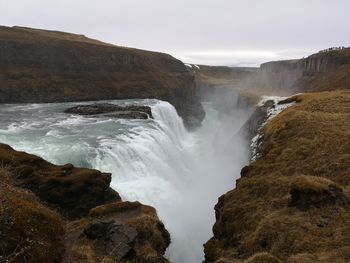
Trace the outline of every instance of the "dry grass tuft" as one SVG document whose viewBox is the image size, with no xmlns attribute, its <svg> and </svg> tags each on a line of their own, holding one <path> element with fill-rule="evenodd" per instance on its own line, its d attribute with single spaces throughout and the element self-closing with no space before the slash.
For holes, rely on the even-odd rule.
<svg viewBox="0 0 350 263">
<path fill-rule="evenodd" d="M 62 223 L 59 216 L 54 212 L 43 206 L 40 202 L 31 192 L 14 187 L 11 182 L 12 178 L 11 171 L 5 166 L 1 166 L 0 171 L 0 262 L 58 262 L 63 258 L 64 250 L 64 232 Z"/>
</svg>

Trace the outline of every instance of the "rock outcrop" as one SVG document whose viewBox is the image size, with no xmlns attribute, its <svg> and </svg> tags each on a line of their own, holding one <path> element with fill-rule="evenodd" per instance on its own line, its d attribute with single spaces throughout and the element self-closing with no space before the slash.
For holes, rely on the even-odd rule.
<svg viewBox="0 0 350 263">
<path fill-rule="evenodd" d="M 93 222 L 87 226 L 84 230 L 84 235 L 89 239 L 101 241 L 107 255 L 111 255 L 118 260 L 120 260 L 128 254 L 132 249 L 131 244 L 137 236 L 137 230 L 134 228 L 120 222 L 113 220 L 109 221 L 99 221 Z"/>
<path fill-rule="evenodd" d="M 312 177 L 306 176 L 302 176 L 293 182 L 290 190 L 291 198 L 289 205 L 293 207 L 294 206 L 298 208 L 303 211 L 307 211 L 313 207 L 320 208 L 324 207 L 328 205 L 335 205 L 338 203 L 339 205 L 348 206 L 350 205 L 349 199 L 347 197 L 343 192 L 342 187 L 327 179 L 323 178 Z"/>
<path fill-rule="evenodd" d="M 59 166 L 54 165 L 36 156 L 21 152 L 17 152 L 8 145 L 0 144 L 0 249 L 0 262 L 33 262 L 38 263 L 79 262 L 84 263 L 103 262 L 139 262 L 152 263 L 157 262 L 164 263 L 168 262 L 163 255 L 170 242 L 170 237 L 162 222 L 160 221 L 154 208 L 135 202 L 122 202 L 117 192 L 110 188 L 111 175 L 90 169 L 76 168 L 70 164 Z"/>
<path fill-rule="evenodd" d="M 147 106 L 136 106 L 138 105 L 120 106 L 109 103 L 93 103 L 95 104 L 84 105 L 80 105 L 69 108 L 63 112 L 70 114 L 87 115 L 100 115 L 113 117 L 117 118 L 128 119 L 144 119 L 153 118 L 152 114 L 151 107 Z"/>
<path fill-rule="evenodd" d="M 83 261 L 78 261 L 87 256 L 93 257 L 98 263 L 103 259 L 113 262 L 125 261 L 128 262 L 164 263 L 169 262 L 162 256 L 170 242 L 170 237 L 164 226 L 158 219 L 155 209 L 151 207 L 143 205 L 137 202 L 118 202 L 97 207 L 91 210 L 88 217 L 83 219 L 70 222 L 67 226 L 67 242 L 70 249 L 68 254 L 74 262 L 85 262 Z"/>
<path fill-rule="evenodd" d="M 236 188 L 220 197 L 215 209 L 216 215 L 216 222 L 213 228 L 214 235 L 205 245 L 205 262 L 245 262 L 281 262 L 292 263 L 303 262 L 308 263 L 325 262 L 350 262 L 350 229 L 346 223 L 350 220 L 350 155 L 349 133 L 350 125 L 350 93 L 346 90 L 300 95 L 296 97 L 298 102 L 269 121 L 263 129 L 264 137 L 259 158 L 241 171 L 241 178 L 237 181 Z"/>
<path fill-rule="evenodd" d="M 141 98 L 154 98 L 167 101 L 174 105 L 188 127 L 198 126 L 204 117 L 204 112 L 196 94 L 196 85 L 193 76 L 182 62 L 166 54 L 116 46 L 88 38 L 84 36 L 60 32 L 17 27 L 0 27 L 0 103 L 31 103 L 99 100 Z"/>
<path fill-rule="evenodd" d="M 0 163 L 9 169 L 9 171 L 15 175 L 15 180 L 16 186 L 30 190 L 43 201 L 48 204 L 51 208 L 58 210 L 64 216 L 70 218 L 78 218 L 87 215 L 92 208 L 105 203 L 120 201 L 119 194 L 109 187 L 111 179 L 111 174 L 106 173 L 102 173 L 96 170 L 81 168 L 76 168 L 70 164 L 59 166 L 54 165 L 34 155 L 16 151 L 7 145 L 0 144 Z"/>
</svg>

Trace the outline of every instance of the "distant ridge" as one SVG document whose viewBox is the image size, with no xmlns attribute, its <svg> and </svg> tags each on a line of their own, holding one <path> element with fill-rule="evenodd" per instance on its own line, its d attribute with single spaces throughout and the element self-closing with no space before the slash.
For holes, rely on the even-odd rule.
<svg viewBox="0 0 350 263">
<path fill-rule="evenodd" d="M 82 35 L 62 32 L 21 27 L 8 27 L 0 26 L 0 103 L 34 103 L 118 99 L 141 98 L 154 98 L 168 101 L 173 104 L 188 127 L 193 126 L 198 126 L 204 117 L 204 112 L 196 95 L 196 87 L 193 76 L 182 62 L 167 54 L 117 46 L 86 37 Z"/>
</svg>

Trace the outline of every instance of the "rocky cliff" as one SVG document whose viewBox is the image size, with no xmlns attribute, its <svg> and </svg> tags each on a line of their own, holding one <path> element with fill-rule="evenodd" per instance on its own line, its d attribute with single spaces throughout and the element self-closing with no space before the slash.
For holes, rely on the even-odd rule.
<svg viewBox="0 0 350 263">
<path fill-rule="evenodd" d="M 313 93 L 293 97 L 297 104 L 285 110 L 267 123 L 263 130 L 263 139 L 258 159 L 242 169 L 241 178 L 237 181 L 236 188 L 220 197 L 215 209 L 216 215 L 216 222 L 213 228 L 214 235 L 205 245 L 205 262 L 229 263 L 276 263 L 280 262 L 293 263 L 302 263 L 350 262 L 350 229 L 347 223 L 350 219 L 350 166 L 349 149 L 350 110 L 349 112 L 350 95 L 349 91 L 331 91 L 333 92 Z"/>
<path fill-rule="evenodd" d="M 320 52 L 303 59 L 269 62 L 262 64 L 254 78 L 250 79 L 245 87 L 246 88 L 273 94 L 291 94 L 299 92 L 312 91 L 317 91 L 343 89 L 350 89 L 350 48 L 345 48 L 340 50 L 333 50 L 325 52 Z"/>
<path fill-rule="evenodd" d="M 258 68 L 222 67 L 198 65 L 200 66 L 191 65 L 190 70 L 194 73 L 201 98 L 207 98 L 213 95 L 226 93 L 229 90 L 238 90 L 257 94 L 268 95 L 291 95 L 299 92 L 344 89 L 349 89 L 350 85 L 350 47 L 338 50 L 332 50 L 316 53 L 306 58 L 293 60 L 273 61 L 264 63 Z"/>
<path fill-rule="evenodd" d="M 136 98 L 155 98 L 167 101 L 174 105 L 188 127 L 198 125 L 204 117 L 204 113 L 196 95 L 196 87 L 193 75 L 187 69 L 182 62 L 166 54 L 116 46 L 88 38 L 84 36 L 59 32 L 17 27 L 0 27 L 0 103 L 25 103 L 56 102 Z"/>
<path fill-rule="evenodd" d="M 111 174 L 103 173 L 96 170 L 81 168 L 77 168 L 70 164 L 59 166 L 54 165 L 36 156 L 21 152 L 17 152 L 8 145 L 0 144 L 0 262 L 30 262 L 41 263 L 76 262 L 80 263 L 111 262 L 123 262 L 164 263 L 168 262 L 163 256 L 166 249 L 170 242 L 170 236 L 159 219 L 154 208 L 135 202 L 122 202 L 117 192 L 110 188 Z"/>
</svg>

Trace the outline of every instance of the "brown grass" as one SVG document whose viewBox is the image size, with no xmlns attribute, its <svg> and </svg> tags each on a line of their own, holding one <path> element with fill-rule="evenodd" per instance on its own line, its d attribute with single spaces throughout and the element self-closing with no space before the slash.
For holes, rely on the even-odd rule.
<svg viewBox="0 0 350 263">
<path fill-rule="evenodd" d="M 126 201 L 124 202 L 118 202 L 104 205 L 98 206 L 90 210 L 89 215 L 89 216 L 94 217 L 101 217 L 120 213 L 124 213 L 127 212 L 141 209 L 142 207 L 141 203 L 137 202 L 130 202 Z"/>
<path fill-rule="evenodd" d="M 36 262 L 40 263 L 53 262 L 60 262 L 63 257 L 64 251 L 64 232 L 62 223 L 58 215 L 41 204 L 39 200 L 30 192 L 12 186 L 11 177 L 11 172 L 3 165 L 0 169 L 0 177 L 1 181 L 0 186 L 0 262 Z"/>
<path fill-rule="evenodd" d="M 244 176 L 238 180 L 236 189 L 220 197 L 216 207 L 217 221 L 214 227 L 214 236 L 205 246 L 207 262 L 213 262 L 220 258 L 241 262 L 258 253 L 269 253 L 275 258 L 284 262 L 325 262 L 333 257 L 335 262 L 350 262 L 348 250 L 350 243 L 350 228 L 346 222 L 350 222 L 350 210 L 349 206 L 350 184 L 350 91 L 337 91 L 335 92 L 314 93 L 298 96 L 298 103 L 270 121 L 264 130 L 264 140 L 261 157 L 244 170 Z"/>
</svg>

